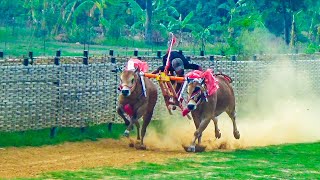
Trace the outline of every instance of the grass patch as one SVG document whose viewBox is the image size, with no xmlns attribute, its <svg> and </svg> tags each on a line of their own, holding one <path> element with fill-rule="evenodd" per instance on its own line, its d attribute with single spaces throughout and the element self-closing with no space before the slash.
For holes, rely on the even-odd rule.
<svg viewBox="0 0 320 180">
<path fill-rule="evenodd" d="M 119 139 L 122 135 L 126 127 L 124 124 L 113 124 L 111 133 L 108 129 L 107 124 L 102 124 L 100 125 L 90 126 L 84 129 L 84 132 L 79 128 L 57 128 L 56 136 L 52 138 L 50 136 L 50 128 L 38 130 L 32 130 L 17 132 L 0 132 L 0 148 L 7 147 L 14 147 L 35 146 L 52 145 L 59 144 L 65 142 L 74 142 L 86 140 L 90 140 L 95 141 L 100 138 L 108 138 Z M 155 128 L 153 129 L 158 129 L 162 127 L 162 121 L 152 121 L 149 126 Z M 136 128 L 130 133 L 131 138 L 136 136 Z"/>
<path fill-rule="evenodd" d="M 113 124 L 111 133 L 107 128 L 107 125 L 103 124 L 101 125 L 93 126 L 85 128 L 83 132 L 78 128 L 57 128 L 57 132 L 55 137 L 53 138 L 50 137 L 50 128 L 38 130 L 31 130 L 20 132 L 0 132 L 0 147 L 8 147 L 15 146 L 13 147 L 33 146 L 52 145 L 61 143 L 66 142 L 71 142 L 87 140 L 91 140 L 95 141 L 99 138 L 111 138 L 118 139 L 123 131 L 125 127 L 123 124 Z"/>
<path fill-rule="evenodd" d="M 246 150 L 238 150 L 231 152 L 212 152 L 198 153 L 194 158 L 180 159 L 173 159 L 165 164 L 159 164 L 142 162 L 120 168 L 114 168 L 110 167 L 100 168 L 86 169 L 74 172 L 60 172 L 46 173 L 38 179 L 46 178 L 55 179 L 116 179 L 137 179 L 142 177 L 148 179 L 208 179 L 268 179 L 272 178 L 291 179 L 317 179 L 320 175 L 319 171 L 320 167 L 320 159 L 319 155 L 320 143 L 312 143 L 310 144 L 295 144 L 257 148 Z"/>
</svg>

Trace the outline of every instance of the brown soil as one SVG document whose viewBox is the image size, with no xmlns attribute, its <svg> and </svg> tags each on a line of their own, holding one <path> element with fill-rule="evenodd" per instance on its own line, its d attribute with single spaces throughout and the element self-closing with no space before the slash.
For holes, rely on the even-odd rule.
<svg viewBox="0 0 320 180">
<path fill-rule="evenodd" d="M 105 139 L 95 142 L 85 142 L 69 143 L 53 146 L 19 148 L 0 149 L 0 177 L 4 178 L 25 177 L 34 177 L 42 173 L 46 172 L 64 170 L 70 171 L 85 168 L 108 166 L 121 167 L 121 166 L 141 161 L 161 163 L 165 162 L 169 158 L 187 157 L 192 156 L 181 149 L 180 151 L 173 151 L 161 149 L 137 150 L 128 146 L 128 142 L 124 140 L 117 140 Z"/>
</svg>

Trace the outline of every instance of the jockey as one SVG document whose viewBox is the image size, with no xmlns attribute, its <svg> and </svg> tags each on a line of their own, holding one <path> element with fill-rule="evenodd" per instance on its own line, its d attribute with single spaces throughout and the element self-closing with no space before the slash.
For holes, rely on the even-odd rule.
<svg viewBox="0 0 320 180">
<path fill-rule="evenodd" d="M 170 55 L 170 60 L 169 58 L 170 66 L 168 71 L 172 73 L 173 72 L 175 72 L 177 76 L 183 77 L 185 72 L 184 73 L 184 69 L 189 69 L 198 70 L 202 71 L 202 67 L 196 64 L 190 64 L 188 60 L 180 53 L 177 51 L 172 51 Z M 154 74 L 159 73 L 157 72 L 161 71 L 163 72 L 165 68 L 168 55 L 168 51 L 164 57 L 163 55 L 163 65 L 161 66 L 156 70 L 152 72 Z"/>
<path fill-rule="evenodd" d="M 168 70 L 172 76 L 174 71 L 178 77 L 184 77 L 185 71 L 185 69 L 190 69 L 203 71 L 202 70 L 201 66 L 194 64 L 189 63 L 187 59 L 180 53 L 177 51 L 172 51 L 170 55 L 169 61 L 170 65 Z M 155 74 L 158 73 L 160 71 L 164 72 L 166 65 L 167 58 L 168 56 L 168 51 L 163 57 L 163 65 L 161 66 L 156 70 L 151 73 Z M 179 93 L 182 86 L 182 83 L 176 83 L 175 91 L 178 93 Z M 173 81 L 172 83 L 174 83 Z"/>
</svg>

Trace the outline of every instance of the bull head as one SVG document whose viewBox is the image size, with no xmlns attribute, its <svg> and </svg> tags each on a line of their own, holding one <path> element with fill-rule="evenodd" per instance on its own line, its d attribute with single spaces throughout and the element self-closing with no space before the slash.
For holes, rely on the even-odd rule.
<svg viewBox="0 0 320 180">
<path fill-rule="evenodd" d="M 130 96 L 133 91 L 134 91 L 138 77 L 137 73 L 135 72 L 139 71 L 136 69 L 135 71 L 129 70 L 124 70 L 120 77 L 121 84 L 120 85 L 121 94 L 125 97 L 126 97 Z"/>
<path fill-rule="evenodd" d="M 205 90 L 204 84 L 204 80 L 203 78 L 191 79 L 188 78 L 187 80 L 188 82 L 187 90 L 188 96 L 188 100 L 187 109 L 191 111 L 196 109 L 198 104 L 199 104 L 203 95 L 203 93 Z"/>
</svg>

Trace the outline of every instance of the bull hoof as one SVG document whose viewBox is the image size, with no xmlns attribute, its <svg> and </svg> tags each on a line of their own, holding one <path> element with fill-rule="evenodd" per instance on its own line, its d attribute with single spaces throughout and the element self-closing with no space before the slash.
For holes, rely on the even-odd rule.
<svg viewBox="0 0 320 180">
<path fill-rule="evenodd" d="M 131 133 L 127 130 L 126 129 L 123 135 L 123 136 L 128 137 L 129 137 L 129 133 Z"/>
<path fill-rule="evenodd" d="M 206 146 L 202 146 L 197 144 L 198 145 L 192 146 L 183 146 L 183 148 L 184 148 L 186 152 L 201 152 L 205 151 Z"/>
<path fill-rule="evenodd" d="M 236 139 L 240 139 L 240 135 L 239 131 L 234 131 L 234 136 Z"/>
<path fill-rule="evenodd" d="M 139 144 L 141 143 L 137 144 L 136 143 L 135 148 L 138 150 L 146 150 L 146 146 L 143 144 Z"/>
<path fill-rule="evenodd" d="M 195 152 L 196 149 L 195 146 L 189 146 L 186 151 L 189 152 Z"/>
<path fill-rule="evenodd" d="M 130 143 L 129 146 L 129 147 L 133 148 L 134 147 L 134 143 Z"/>
<path fill-rule="evenodd" d="M 215 132 L 215 137 L 218 139 L 222 138 L 221 137 L 221 133 L 218 131 L 219 132 Z"/>
</svg>

